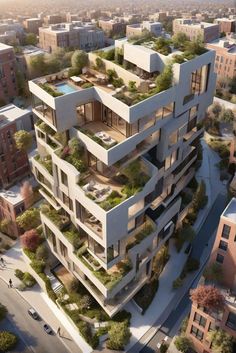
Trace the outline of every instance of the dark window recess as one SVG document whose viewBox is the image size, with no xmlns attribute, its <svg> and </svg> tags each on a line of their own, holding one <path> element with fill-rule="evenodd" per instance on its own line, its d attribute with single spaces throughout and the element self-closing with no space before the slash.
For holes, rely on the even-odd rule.
<svg viewBox="0 0 236 353">
<path fill-rule="evenodd" d="M 222 232 L 222 238 L 229 239 L 230 229 L 231 229 L 230 226 L 229 226 L 225 224 L 224 224 Z"/>
<path fill-rule="evenodd" d="M 234 313 L 230 312 L 228 316 L 228 318 L 226 322 L 226 326 L 230 328 L 231 329 L 236 331 L 236 314 Z"/>
<path fill-rule="evenodd" d="M 228 245 L 228 243 L 222 240 L 221 240 L 219 244 L 219 248 L 222 250 L 227 251 Z"/>
<path fill-rule="evenodd" d="M 220 254 L 217 254 L 216 258 L 216 262 L 221 263 L 219 264 L 223 264 L 224 258 L 224 256 Z"/>
</svg>

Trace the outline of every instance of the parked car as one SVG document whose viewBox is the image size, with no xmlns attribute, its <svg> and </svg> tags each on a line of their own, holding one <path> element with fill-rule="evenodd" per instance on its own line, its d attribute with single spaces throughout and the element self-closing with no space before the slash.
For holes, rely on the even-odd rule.
<svg viewBox="0 0 236 353">
<path fill-rule="evenodd" d="M 50 335 L 53 334 L 53 330 L 52 329 L 48 324 L 44 324 L 43 327 L 45 332 Z"/>
<path fill-rule="evenodd" d="M 31 308 L 29 310 L 28 308 L 28 313 L 34 320 L 38 320 L 39 319 L 39 315 L 38 314 L 35 310 L 36 309 Z"/>
</svg>

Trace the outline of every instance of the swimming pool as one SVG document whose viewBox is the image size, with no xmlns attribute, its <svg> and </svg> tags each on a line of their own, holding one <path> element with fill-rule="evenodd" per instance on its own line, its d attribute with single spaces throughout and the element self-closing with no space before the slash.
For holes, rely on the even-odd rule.
<svg viewBox="0 0 236 353">
<path fill-rule="evenodd" d="M 71 92 L 75 92 L 76 90 L 76 88 L 75 88 L 71 85 L 65 82 L 63 83 L 57 84 L 56 87 L 58 91 L 64 94 L 71 93 Z"/>
</svg>

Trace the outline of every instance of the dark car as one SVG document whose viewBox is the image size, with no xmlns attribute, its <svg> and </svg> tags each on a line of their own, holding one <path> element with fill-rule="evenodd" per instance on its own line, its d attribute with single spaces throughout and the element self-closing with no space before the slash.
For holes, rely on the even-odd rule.
<svg viewBox="0 0 236 353">
<path fill-rule="evenodd" d="M 31 307 L 28 311 L 28 314 L 35 320 L 39 320 L 39 316 L 37 312 L 32 308 Z"/>
<path fill-rule="evenodd" d="M 45 332 L 50 335 L 53 334 L 53 330 L 52 329 L 48 324 L 44 324 L 43 327 Z"/>
</svg>

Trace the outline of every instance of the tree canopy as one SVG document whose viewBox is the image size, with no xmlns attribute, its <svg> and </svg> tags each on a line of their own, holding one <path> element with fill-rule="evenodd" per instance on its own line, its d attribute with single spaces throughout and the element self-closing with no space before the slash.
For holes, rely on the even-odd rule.
<svg viewBox="0 0 236 353">
<path fill-rule="evenodd" d="M 32 143 L 32 137 L 30 133 L 24 130 L 18 130 L 14 135 L 14 137 L 17 149 L 26 151 L 31 147 Z"/>
</svg>

